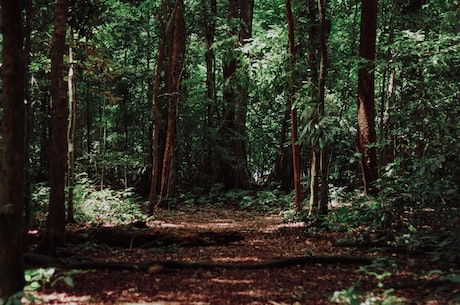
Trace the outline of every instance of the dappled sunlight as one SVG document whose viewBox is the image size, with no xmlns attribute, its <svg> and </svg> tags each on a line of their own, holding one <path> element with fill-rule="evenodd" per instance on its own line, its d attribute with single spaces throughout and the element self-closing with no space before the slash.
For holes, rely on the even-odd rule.
<svg viewBox="0 0 460 305">
<path fill-rule="evenodd" d="M 219 278 L 214 278 L 210 280 L 213 282 L 224 284 L 238 285 L 242 284 L 245 285 L 249 285 L 254 283 L 254 280 L 241 279 L 237 279 Z"/>
<path fill-rule="evenodd" d="M 177 305 L 187 304 L 193 305 L 210 304 L 210 302 L 206 301 L 210 297 L 204 293 L 189 293 L 187 294 L 179 292 L 171 292 L 167 293 L 160 293 L 154 297 L 163 301 L 151 303 L 154 304 L 158 304 Z M 189 301 L 194 300 L 196 301 Z"/>
<path fill-rule="evenodd" d="M 248 263 L 259 262 L 262 260 L 258 257 L 254 256 L 248 256 L 244 257 L 217 257 L 212 259 L 213 262 L 222 263 Z"/>
<path fill-rule="evenodd" d="M 265 232 L 273 232 L 283 228 L 303 228 L 305 227 L 305 223 L 303 222 L 291 222 L 287 223 L 276 223 L 266 228 Z"/>
<path fill-rule="evenodd" d="M 26 292 L 26 294 L 30 296 L 21 298 L 21 303 L 25 305 L 48 304 L 62 304 L 73 305 L 86 304 L 94 298 L 90 295 L 79 296 L 66 293 L 57 293 L 57 292 L 50 294 L 46 294 L 36 291 L 31 292 Z M 33 295 L 33 299 L 29 298 Z"/>
<path fill-rule="evenodd" d="M 254 289 L 248 288 L 250 289 L 235 292 L 234 295 L 240 296 L 244 296 L 258 299 L 262 300 L 271 297 L 273 297 L 273 295 L 268 295 L 266 290 L 260 289 Z"/>
</svg>

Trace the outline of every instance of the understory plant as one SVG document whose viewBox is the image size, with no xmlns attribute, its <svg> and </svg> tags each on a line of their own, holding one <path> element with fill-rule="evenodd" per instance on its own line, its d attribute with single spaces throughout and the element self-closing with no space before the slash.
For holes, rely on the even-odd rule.
<svg viewBox="0 0 460 305">
<path fill-rule="evenodd" d="M 140 199 L 136 194 L 133 188 L 117 190 L 108 188 L 101 189 L 94 184 L 83 174 L 78 181 L 74 189 L 74 197 L 75 217 L 77 221 L 85 222 L 95 224 L 117 224 L 128 223 L 136 220 L 146 218 L 142 211 L 142 203 Z"/>
<path fill-rule="evenodd" d="M 77 178 L 73 191 L 74 207 L 74 215 L 77 222 L 87 223 L 95 225 L 99 225 L 110 224 L 115 225 L 127 223 L 146 218 L 144 211 L 144 204 L 135 192 L 133 188 L 121 189 L 120 190 L 107 188 L 102 189 L 96 184 L 88 178 L 86 174 L 80 174 Z M 34 215 L 34 219 L 37 225 L 43 225 L 47 217 L 50 187 L 44 184 L 40 184 L 35 187 L 32 197 Z"/>
</svg>

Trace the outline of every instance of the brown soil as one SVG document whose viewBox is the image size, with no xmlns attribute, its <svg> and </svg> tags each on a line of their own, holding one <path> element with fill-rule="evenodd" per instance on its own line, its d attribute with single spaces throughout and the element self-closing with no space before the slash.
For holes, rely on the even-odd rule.
<svg viewBox="0 0 460 305">
<path fill-rule="evenodd" d="M 75 287 L 69 287 L 62 281 L 47 285 L 38 291 L 30 292 L 35 298 L 35 304 L 166 304 L 170 305 L 189 304 L 337 304 L 330 300 L 334 292 L 347 290 L 359 284 L 359 288 L 363 297 L 360 301 L 368 300 L 367 304 L 381 304 L 384 299 L 390 304 L 396 304 L 396 298 L 400 299 L 400 304 L 457 304 L 451 300 L 452 293 L 460 292 L 451 287 L 446 291 L 438 287 L 427 285 L 394 290 L 390 295 L 392 302 L 383 292 L 389 288 L 379 288 L 377 277 L 356 270 L 361 266 L 338 263 L 316 263 L 279 267 L 254 269 L 212 268 L 169 268 L 153 265 L 147 271 L 105 270 L 89 270 L 71 275 Z M 284 258 L 311 255 L 347 255 L 373 257 L 392 257 L 409 262 L 395 269 L 383 282 L 386 286 L 399 282 L 404 283 L 413 281 L 416 276 L 438 268 L 427 263 L 419 263 L 424 257 L 418 257 L 415 261 L 404 254 L 397 254 L 377 249 L 368 249 L 334 246 L 335 242 L 343 236 L 337 233 L 307 234 L 303 223 L 284 223 L 278 214 L 204 207 L 184 209 L 172 212 L 161 211 L 147 224 L 149 228 L 174 230 L 187 229 L 197 232 L 206 231 L 220 232 L 225 231 L 238 231 L 244 236 L 244 240 L 218 245 L 196 247 L 171 245 L 151 248 L 115 248 L 101 245 L 85 247 L 79 246 L 71 250 L 83 257 L 90 257 L 98 261 L 114 261 L 136 263 L 156 261 L 170 261 L 227 264 L 252 264 Z M 64 276 L 70 270 L 57 270 L 55 277 Z"/>
</svg>

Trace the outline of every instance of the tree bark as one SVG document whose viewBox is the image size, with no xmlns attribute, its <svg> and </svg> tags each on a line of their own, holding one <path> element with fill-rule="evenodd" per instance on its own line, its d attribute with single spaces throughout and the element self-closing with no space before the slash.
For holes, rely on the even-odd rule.
<svg viewBox="0 0 460 305">
<path fill-rule="evenodd" d="M 375 57 L 376 39 L 377 15 L 378 0 L 362 0 L 360 32 L 360 39 L 359 56 L 364 61 L 361 65 L 358 71 L 358 148 L 361 155 L 361 173 L 364 190 L 366 194 L 375 195 L 378 193 L 377 188 L 373 185 L 378 176 L 377 168 L 376 143 L 375 118 L 374 93 L 374 74 L 373 70 Z"/>
<path fill-rule="evenodd" d="M 22 290 L 24 286 L 23 237 L 23 211 L 25 176 L 24 172 L 25 152 L 24 144 L 26 111 L 24 101 L 25 67 L 23 45 L 23 26 L 21 1 L 0 0 L 0 4 L 3 40 L 2 59 L 2 86 L 3 90 L 2 95 L 3 108 L 2 131 L 1 169 L 0 176 L 0 303 L 6 302 L 9 297 Z"/>
<path fill-rule="evenodd" d="M 152 214 L 154 206 L 156 206 L 159 194 L 160 180 L 161 175 L 160 171 L 160 125 L 161 127 L 159 106 L 160 100 L 159 100 L 161 80 L 161 75 L 163 63 L 165 56 L 166 32 L 166 25 L 164 20 L 160 20 L 160 42 L 158 50 L 157 61 L 155 71 L 153 91 L 153 99 L 152 103 L 153 121 L 152 148 L 152 165 L 151 182 L 149 195 L 150 211 Z"/>
<path fill-rule="evenodd" d="M 169 66 L 168 67 L 169 72 L 168 89 L 169 100 L 168 115 L 168 123 L 164 156 L 163 160 L 162 175 L 160 193 L 161 198 L 167 197 L 175 191 L 176 185 L 176 172 L 177 120 L 177 111 L 180 95 L 179 91 L 185 57 L 186 46 L 185 31 L 184 6 L 183 0 L 176 0 L 172 17 L 172 23 L 167 35 L 172 44 L 168 49 L 169 52 L 168 57 Z"/>
<path fill-rule="evenodd" d="M 24 206 L 24 235 L 32 225 L 33 221 L 32 210 L 32 190 L 33 184 L 32 177 L 33 175 L 30 157 L 31 146 L 30 144 L 34 128 L 33 111 L 32 106 L 30 82 L 29 64 L 31 57 L 32 14 L 32 9 L 31 0 L 24 0 L 24 33 L 24 64 L 25 68 L 24 87 L 24 96 L 26 111 L 25 134 L 24 138 L 25 156 L 24 158 L 25 162 L 25 183 Z"/>
<path fill-rule="evenodd" d="M 64 68 L 64 64 L 63 59 L 66 47 L 66 29 L 68 5 L 68 0 L 57 0 L 56 3 L 54 25 L 54 30 L 50 55 L 51 55 L 51 75 L 52 119 L 51 142 L 50 173 L 50 196 L 49 213 L 47 218 L 45 234 L 40 246 L 40 250 L 51 254 L 55 253 L 56 247 L 62 245 L 65 240 L 65 188 L 67 160 L 67 132 L 68 110 L 68 101 L 66 93 L 66 85 L 63 74 Z"/>
<path fill-rule="evenodd" d="M 316 140 L 315 129 L 319 121 L 319 110 L 320 104 L 319 100 L 320 94 L 318 86 L 312 85 L 311 102 L 309 106 L 312 114 L 308 123 L 311 127 L 310 136 L 311 157 L 310 166 L 310 186 L 309 215 L 316 215 L 319 211 L 320 187 L 319 183 L 321 171 L 320 166 L 321 159 L 319 146 Z M 308 40 L 309 44 L 308 53 L 308 60 L 310 68 L 310 76 L 312 84 L 319 84 L 319 77 L 317 53 L 319 46 L 318 28 L 317 24 L 319 23 L 317 18 L 318 12 L 318 7 L 314 0 L 309 0 L 307 4 L 308 18 L 309 27 L 308 34 Z"/>
<path fill-rule="evenodd" d="M 327 42 L 328 26 L 326 18 L 326 0 L 318 0 L 319 22 L 319 38 L 320 58 L 320 62 L 318 84 L 318 114 L 321 120 L 325 117 L 325 95 L 327 71 L 328 56 L 327 47 Z M 320 148 L 320 158 L 319 162 L 320 166 L 320 178 L 321 182 L 319 204 L 319 212 L 323 214 L 327 213 L 329 197 L 328 191 L 329 159 L 329 150 L 328 143 L 324 142 L 324 146 Z"/>
<path fill-rule="evenodd" d="M 289 129 L 289 124 L 291 113 L 290 108 L 291 110 L 290 100 L 287 100 L 286 106 L 282 123 L 279 144 L 276 157 L 273 166 L 273 170 L 269 178 L 270 181 L 280 182 L 280 189 L 286 192 L 292 191 L 293 185 L 294 176 L 293 172 L 292 149 L 292 142 L 291 140 L 290 145 L 286 145 L 288 137 Z"/>
<path fill-rule="evenodd" d="M 70 30 L 69 58 L 68 81 L 68 93 L 69 115 L 69 120 L 67 129 L 68 133 L 68 164 L 67 181 L 66 185 L 68 190 L 67 199 L 68 197 L 67 212 L 67 222 L 71 223 L 75 222 L 74 216 L 73 193 L 75 182 L 75 173 L 74 175 L 76 152 L 76 120 L 77 116 L 76 85 L 74 74 L 73 52 L 74 36 L 72 28 Z"/>
<path fill-rule="evenodd" d="M 300 175 L 300 151 L 298 143 L 297 111 L 295 104 L 295 88 L 294 84 L 295 80 L 294 73 L 294 68 L 296 63 L 296 59 L 294 25 L 294 20 L 291 2 L 290 0 L 286 0 L 285 2 L 288 27 L 288 40 L 290 59 L 290 66 L 289 95 L 291 114 L 291 140 L 294 182 L 295 194 L 295 207 L 297 215 L 300 211 L 301 207 L 301 203 L 303 199 Z"/>
</svg>

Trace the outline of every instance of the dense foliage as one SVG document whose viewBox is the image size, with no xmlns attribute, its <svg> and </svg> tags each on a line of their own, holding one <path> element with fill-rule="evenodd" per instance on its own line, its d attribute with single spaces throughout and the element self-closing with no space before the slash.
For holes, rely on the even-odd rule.
<svg viewBox="0 0 460 305">
<path fill-rule="evenodd" d="M 406 2 L 385 0 L 379 2 L 377 56 L 375 64 L 376 86 L 375 95 L 379 176 L 377 183 L 379 195 L 367 209 L 383 216 L 381 226 L 391 227 L 406 213 L 433 211 L 434 221 L 445 222 L 444 217 L 457 210 L 460 180 L 459 104 L 460 96 L 460 30 L 458 5 L 452 1 Z M 161 3 L 157 1 L 86 0 L 71 2 L 68 38 L 73 43 L 77 105 L 76 175 L 85 178 L 72 188 L 80 196 L 81 186 L 121 189 L 134 188 L 137 194 L 147 196 L 150 186 L 153 118 L 152 107 L 154 74 L 160 37 Z M 229 158 L 219 130 L 225 108 L 223 101 L 225 82 L 221 70 L 229 55 L 229 46 L 247 73 L 237 74 L 248 90 L 246 129 L 243 140 L 246 144 L 249 174 L 258 172 L 262 175 L 258 182 L 275 188 L 284 182 L 271 175 L 276 157 L 288 142 L 281 143 L 289 97 L 287 35 L 284 1 L 255 1 L 252 38 L 235 48 L 233 37 L 228 37 L 227 4 L 217 0 L 216 12 L 211 12 L 206 1 L 191 0 L 185 2 L 187 49 L 178 105 L 177 148 L 177 198 L 184 194 L 212 193 L 215 188 L 223 191 L 212 171 L 203 171 L 203 165 L 213 160 L 203 160 L 204 151 L 211 147 L 213 152 Z M 360 1 L 345 0 L 328 3 L 327 18 L 330 24 L 327 43 L 329 52 L 328 77 L 326 83 L 325 115 L 317 122 L 311 119 L 312 91 L 316 85 L 310 80 L 306 31 L 315 25 L 306 16 L 302 3 L 295 0 L 293 4 L 299 49 L 304 53 L 297 59 L 296 74 L 299 79 L 295 107 L 299 109 L 303 182 L 306 187 L 309 180 L 310 145 L 312 138 L 321 147 L 327 146 L 330 152 L 329 179 L 332 194 L 339 189 L 350 197 L 360 188 L 358 161 L 361 157 L 356 148 L 356 113 L 359 30 Z M 30 164 L 28 169 L 32 184 L 48 181 L 50 130 L 49 85 L 50 60 L 48 56 L 52 31 L 53 1 L 33 0 L 26 6 L 28 33 L 30 40 L 29 83 L 31 114 L 28 140 Z M 207 91 L 205 54 L 206 50 L 205 27 L 211 20 L 215 27 L 214 41 L 211 47 L 215 57 L 215 99 L 210 99 Z"/>
</svg>

